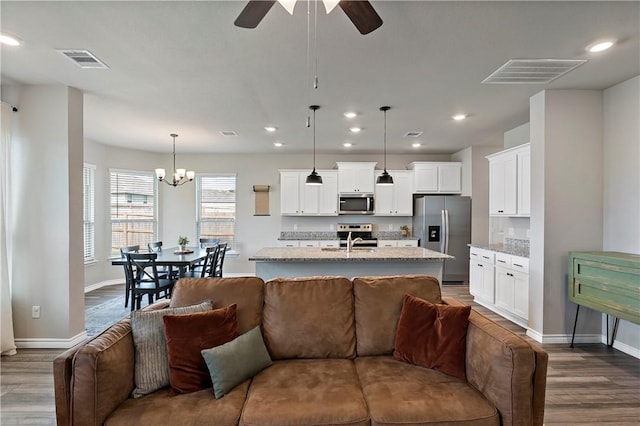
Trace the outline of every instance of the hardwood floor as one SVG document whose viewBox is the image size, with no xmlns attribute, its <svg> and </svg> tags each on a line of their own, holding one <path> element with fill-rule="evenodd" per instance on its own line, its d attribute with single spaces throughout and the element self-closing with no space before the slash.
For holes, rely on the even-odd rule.
<svg viewBox="0 0 640 426">
<path fill-rule="evenodd" d="M 549 361 L 545 413 L 545 425 L 597 425 L 640 426 L 640 360 L 602 344 L 577 345 L 573 350 L 565 344 L 542 345 L 549 354 Z M 11 357 L 2 357 L 0 361 L 0 426 L 31 424 L 55 425 L 55 409 L 53 388 L 52 361 L 63 350 L 37 349 L 20 349 L 18 355 Z M 479 311 L 498 323 L 529 340 L 522 328 L 506 320 L 483 307 L 472 303 L 472 299 L 468 292 L 468 286 L 444 286 L 443 293 L 473 305 Z M 85 306 L 89 308 L 114 297 L 123 298 L 124 288 L 120 285 L 98 289 L 85 295 Z"/>
</svg>

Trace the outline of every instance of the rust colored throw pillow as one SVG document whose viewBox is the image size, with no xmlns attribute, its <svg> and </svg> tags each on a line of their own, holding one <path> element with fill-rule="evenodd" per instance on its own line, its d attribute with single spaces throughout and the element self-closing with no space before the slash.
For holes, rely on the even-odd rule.
<svg viewBox="0 0 640 426">
<path fill-rule="evenodd" d="M 169 368 L 170 384 L 173 391 L 177 393 L 188 393 L 212 387 L 211 376 L 200 351 L 227 343 L 238 337 L 238 329 L 236 313 L 237 308 L 234 304 L 227 307 L 206 312 L 183 315 L 167 315 L 163 317 L 166 339 Z"/>
<path fill-rule="evenodd" d="M 436 369 L 461 379 L 466 379 L 465 366 L 466 335 L 471 306 L 459 306 L 437 305 L 426 300 L 405 294 L 402 309 L 397 328 L 393 358 L 402 361 L 429 368 Z"/>
</svg>

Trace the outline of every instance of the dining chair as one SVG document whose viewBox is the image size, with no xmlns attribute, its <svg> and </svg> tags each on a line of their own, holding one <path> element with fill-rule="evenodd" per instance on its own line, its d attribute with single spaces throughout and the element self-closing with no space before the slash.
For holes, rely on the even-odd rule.
<svg viewBox="0 0 640 426">
<path fill-rule="evenodd" d="M 202 248 L 206 248 L 207 246 L 211 246 L 219 244 L 219 239 L 217 238 L 201 238 L 199 239 L 200 247 Z"/>
<path fill-rule="evenodd" d="M 206 255 L 202 263 L 194 267 L 189 271 L 185 273 L 184 277 L 198 277 L 202 278 L 207 277 L 213 277 L 217 260 L 218 254 L 220 250 L 219 244 L 214 246 L 206 247 Z"/>
<path fill-rule="evenodd" d="M 179 275 L 179 271 L 174 269 L 170 266 L 159 266 L 158 269 L 161 278 L 177 278 Z M 154 252 L 159 254 L 162 253 L 163 241 L 152 242 L 147 244 L 148 250 L 150 252 Z"/>
<path fill-rule="evenodd" d="M 225 242 L 226 243 L 221 243 L 217 246 L 219 246 L 219 252 L 216 261 L 214 269 L 214 273 L 213 276 L 216 277 L 222 277 L 222 273 L 225 254 L 227 250 L 227 243 Z"/>
<path fill-rule="evenodd" d="M 156 265 L 157 253 L 130 253 L 126 253 L 127 261 L 127 271 L 131 284 L 131 311 L 140 309 L 142 297 L 146 294 L 148 298 L 148 304 L 154 303 L 154 298 L 158 299 L 162 297 L 170 298 L 175 280 L 170 278 L 160 278 Z"/>
<path fill-rule="evenodd" d="M 123 266 L 125 274 L 125 308 L 128 307 L 129 299 L 130 298 L 131 284 L 128 273 L 127 264 L 124 264 Z M 120 248 L 121 257 L 126 259 L 126 253 L 139 253 L 140 245 L 132 245 L 130 246 L 125 246 Z"/>
</svg>

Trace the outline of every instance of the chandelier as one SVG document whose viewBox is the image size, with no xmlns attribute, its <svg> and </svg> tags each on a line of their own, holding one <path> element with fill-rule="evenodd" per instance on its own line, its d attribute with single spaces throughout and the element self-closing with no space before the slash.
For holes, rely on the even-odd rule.
<svg viewBox="0 0 640 426">
<path fill-rule="evenodd" d="M 169 135 L 173 138 L 173 173 L 172 180 L 165 180 L 166 172 L 164 168 L 159 168 L 155 169 L 156 176 L 160 182 L 164 182 L 169 185 L 175 187 L 183 184 L 187 182 L 193 181 L 195 175 L 195 171 L 187 171 L 183 168 L 177 169 L 175 159 L 176 155 L 175 148 L 175 138 L 179 136 L 173 133 Z"/>
</svg>

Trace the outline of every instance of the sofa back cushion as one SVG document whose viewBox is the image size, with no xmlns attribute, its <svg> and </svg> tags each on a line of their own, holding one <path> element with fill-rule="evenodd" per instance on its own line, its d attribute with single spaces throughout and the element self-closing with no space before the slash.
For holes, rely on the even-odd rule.
<svg viewBox="0 0 640 426">
<path fill-rule="evenodd" d="M 263 314 L 263 336 L 272 359 L 310 358 L 353 358 L 355 354 L 355 338 L 353 292 L 352 282 L 344 277 L 306 277 L 302 278 L 279 278 L 268 281 L 265 286 L 265 302 Z"/>
<path fill-rule="evenodd" d="M 393 353 L 396 332 L 405 294 L 409 294 L 429 301 L 433 303 L 442 303 L 440 285 L 436 278 L 425 275 L 400 275 L 394 276 L 358 277 L 353 279 L 355 302 L 355 324 L 357 340 L 357 356 L 388 355 Z"/>
<path fill-rule="evenodd" d="M 178 307 L 196 304 L 208 299 L 212 301 L 213 308 L 217 309 L 236 304 L 237 308 L 238 334 L 242 334 L 261 324 L 262 310 L 264 299 L 264 281 L 257 277 L 231 277 L 227 278 L 182 278 L 176 284 L 173 291 L 170 306 Z"/>
</svg>

